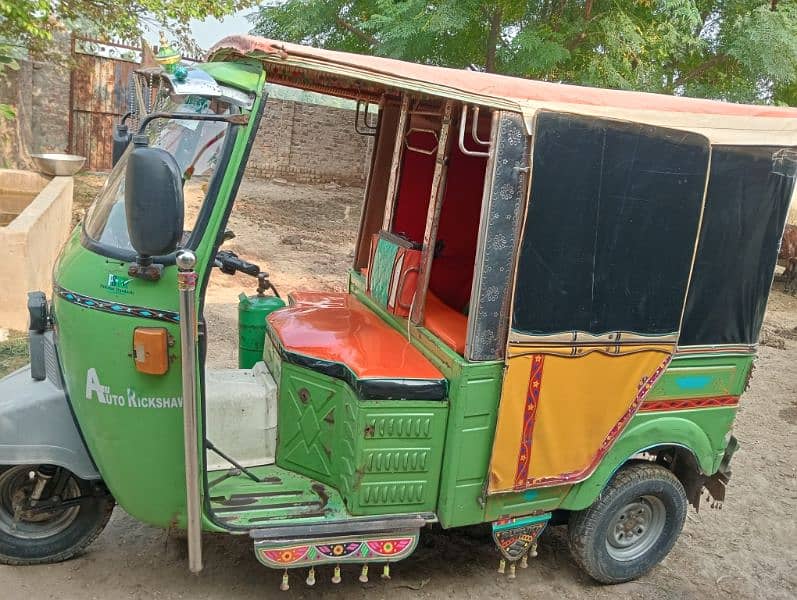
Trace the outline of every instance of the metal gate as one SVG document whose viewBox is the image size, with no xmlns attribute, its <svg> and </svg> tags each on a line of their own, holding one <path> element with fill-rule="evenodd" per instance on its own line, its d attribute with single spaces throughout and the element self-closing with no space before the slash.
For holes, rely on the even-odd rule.
<svg viewBox="0 0 797 600">
<path fill-rule="evenodd" d="M 70 83 L 69 152 L 87 157 L 85 169 L 95 171 L 109 170 L 112 165 L 112 138 L 114 125 L 128 110 L 128 88 L 131 74 L 138 65 L 140 48 L 132 46 L 73 36 L 71 53 L 73 61 Z"/>
</svg>

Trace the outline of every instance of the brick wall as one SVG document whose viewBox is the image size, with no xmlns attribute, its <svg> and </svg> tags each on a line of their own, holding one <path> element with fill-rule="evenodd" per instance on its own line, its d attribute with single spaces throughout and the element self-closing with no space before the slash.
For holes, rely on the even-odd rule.
<svg viewBox="0 0 797 600">
<path fill-rule="evenodd" d="M 299 182 L 316 183 L 334 182 L 350 185 L 361 185 L 365 182 L 374 138 L 357 134 L 354 129 L 355 111 L 287 100 L 270 98 L 267 103 L 262 122 L 253 145 L 247 167 L 247 174 L 254 177 L 281 178 Z"/>
<path fill-rule="evenodd" d="M 21 60 L 19 71 L 5 70 L 6 78 L 0 78 L 0 102 L 12 105 L 16 111 L 17 118 L 11 121 L 0 120 L 0 166 L 23 168 L 29 167 L 29 153 L 66 152 L 68 145 L 69 92 L 70 86 L 69 71 L 66 66 L 33 60 Z M 69 53 L 69 35 L 55 34 L 55 46 Z"/>
<path fill-rule="evenodd" d="M 252 148 L 246 175 L 267 178 L 279 178 L 308 183 L 335 182 L 346 185 L 364 185 L 374 138 L 357 134 L 354 129 L 354 111 L 345 109 L 281 99 L 270 98 Z M 70 79 L 68 69 L 62 66 L 34 61 L 21 61 L 20 71 L 7 71 L 9 77 L 4 81 L 0 80 L 0 101 L 16 106 L 18 117 L 15 121 L 0 122 L 0 166 L 23 168 L 30 167 L 27 152 L 67 152 L 68 140 Z M 69 52 L 69 37 L 61 41 Z"/>
</svg>

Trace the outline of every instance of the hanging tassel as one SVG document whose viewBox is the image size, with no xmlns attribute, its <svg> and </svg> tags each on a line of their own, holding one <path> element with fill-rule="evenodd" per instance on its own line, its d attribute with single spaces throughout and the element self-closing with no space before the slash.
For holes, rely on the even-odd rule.
<svg viewBox="0 0 797 600">
<path fill-rule="evenodd" d="M 311 567 L 308 573 L 307 579 L 306 580 L 306 584 L 309 586 L 314 586 L 316 582 L 315 578 L 315 574 L 314 567 Z"/>
<path fill-rule="evenodd" d="M 361 573 L 359 577 L 359 581 L 363 583 L 367 583 L 368 581 L 368 565 L 366 564 L 365 563 L 362 567 Z"/>
<path fill-rule="evenodd" d="M 538 555 L 537 548 L 537 544 L 535 541 L 532 546 L 529 555 L 533 558 L 537 557 Z"/>
<path fill-rule="evenodd" d="M 386 563 L 383 568 L 383 571 L 381 577 L 383 579 L 390 579 L 390 568 L 389 563 Z"/>
<path fill-rule="evenodd" d="M 334 566 L 334 571 L 333 576 L 331 580 L 333 584 L 337 584 L 341 582 L 341 573 L 339 565 Z"/>
<path fill-rule="evenodd" d="M 516 575 L 516 566 L 514 562 L 511 562 L 509 566 L 509 571 L 508 578 L 511 579 L 515 579 Z"/>
<path fill-rule="evenodd" d="M 289 579 L 288 570 L 286 569 L 285 568 L 284 572 L 280 586 L 280 590 L 283 591 L 288 591 L 289 589 Z"/>
<path fill-rule="evenodd" d="M 525 554 L 521 557 L 520 564 L 520 568 L 524 569 L 528 568 L 528 558 L 527 554 Z"/>
<path fill-rule="evenodd" d="M 499 562 L 498 571 L 499 574 L 504 574 L 505 572 L 506 562 L 504 558 L 501 558 Z"/>
</svg>

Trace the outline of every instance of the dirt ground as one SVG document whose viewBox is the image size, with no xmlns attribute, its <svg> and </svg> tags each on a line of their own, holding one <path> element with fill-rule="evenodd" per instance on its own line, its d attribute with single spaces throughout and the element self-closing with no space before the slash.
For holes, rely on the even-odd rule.
<svg viewBox="0 0 797 600">
<path fill-rule="evenodd" d="M 577 569 L 569 555 L 565 528 L 550 528 L 542 536 L 539 555 L 514 581 L 496 573 L 497 559 L 491 539 L 483 530 L 427 531 L 416 554 L 393 567 L 391 581 L 382 581 L 375 572 L 369 584 L 358 583 L 356 567 L 344 568 L 342 584 L 330 584 L 331 569 L 319 569 L 315 589 L 304 586 L 304 573 L 293 573 L 290 593 L 279 593 L 280 573 L 262 567 L 255 559 L 249 538 L 220 535 L 204 536 L 205 571 L 194 577 L 187 572 L 185 539 L 139 523 L 117 508 L 109 526 L 83 556 L 62 564 L 27 568 L 0 567 L 0 599 L 33 600 L 48 598 L 83 600 L 121 598 L 174 600 L 292 598 L 407 598 L 584 599 L 797 598 L 797 466 L 797 298 L 781 293 L 781 284 L 776 283 L 769 303 L 759 357 L 750 389 L 745 395 L 734 430 L 742 445 L 733 462 L 733 476 L 723 510 L 691 510 L 683 533 L 669 557 L 651 573 L 635 582 L 609 587 L 598 586 Z M 238 236 L 225 246 L 268 270 L 280 292 L 304 288 L 343 289 L 357 231 L 360 190 L 244 180 L 229 227 Z M 206 311 L 211 338 L 210 363 L 214 366 L 235 366 L 236 295 L 254 288 L 254 281 L 242 276 L 228 277 L 216 272 L 211 280 Z"/>
</svg>

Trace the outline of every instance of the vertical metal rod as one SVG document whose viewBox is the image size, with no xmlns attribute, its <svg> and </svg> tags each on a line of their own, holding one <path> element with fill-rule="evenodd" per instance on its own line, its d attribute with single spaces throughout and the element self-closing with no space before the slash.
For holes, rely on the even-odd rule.
<svg viewBox="0 0 797 600">
<path fill-rule="evenodd" d="M 185 472 L 186 490 L 186 514 L 189 569 L 193 574 L 202 571 L 201 518 L 201 508 L 196 390 L 196 358 L 197 320 L 195 298 L 197 275 L 195 271 L 196 257 L 192 251 L 182 251 L 177 255 L 181 348 Z"/>
<path fill-rule="evenodd" d="M 431 189 L 424 236 L 420 268 L 415 298 L 412 310 L 411 321 L 419 326 L 423 324 L 426 297 L 434 255 L 434 251 L 445 190 L 447 169 L 449 153 L 449 137 L 453 102 L 449 100 L 445 104 L 443 113 L 435 166 Z"/>
<path fill-rule="evenodd" d="M 409 105 L 409 96 L 405 93 L 402 98 L 400 115 L 396 131 L 393 156 L 386 195 L 386 200 L 383 224 L 383 230 L 390 231 L 393 219 L 401 165 L 403 154 L 405 133 L 408 121 Z"/>
<path fill-rule="evenodd" d="M 69 104 L 67 140 L 67 151 L 76 154 L 77 150 L 73 141 L 74 122 L 73 124 L 74 117 L 73 113 L 75 100 L 74 98 L 75 78 L 75 69 L 71 67 L 69 74 Z M 70 61 L 74 60 L 76 55 L 76 40 L 74 34 L 70 33 Z M 93 161 L 88 157 L 89 166 L 93 167 Z"/>
</svg>

